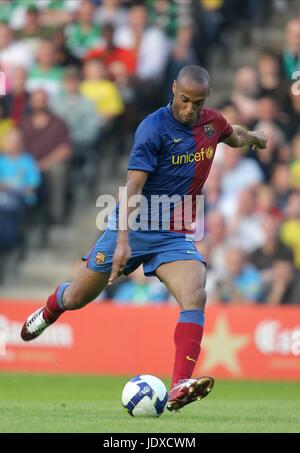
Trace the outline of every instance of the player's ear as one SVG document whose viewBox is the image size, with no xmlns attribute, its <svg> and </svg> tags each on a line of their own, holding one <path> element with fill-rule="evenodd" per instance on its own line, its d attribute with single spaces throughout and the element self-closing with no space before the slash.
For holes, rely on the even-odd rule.
<svg viewBox="0 0 300 453">
<path fill-rule="evenodd" d="M 176 87 L 176 80 L 174 80 L 173 83 L 172 89 L 173 95 L 175 95 Z"/>
<path fill-rule="evenodd" d="M 209 88 L 208 95 L 207 97 L 211 95 L 212 91 L 212 88 Z"/>
</svg>

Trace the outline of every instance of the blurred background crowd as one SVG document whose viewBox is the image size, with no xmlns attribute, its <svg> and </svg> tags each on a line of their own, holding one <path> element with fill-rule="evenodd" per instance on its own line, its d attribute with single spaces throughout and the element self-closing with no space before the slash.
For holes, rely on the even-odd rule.
<svg viewBox="0 0 300 453">
<path fill-rule="evenodd" d="M 208 303 L 240 304 L 257 303 L 273 305 L 300 303 L 300 87 L 295 78 L 300 70 L 300 2 L 293 0 L 149 0 L 142 1 L 101 0 L 0 0 L 0 68 L 1 74 L 0 127 L 0 290 L 5 296 L 44 297 L 69 273 L 74 260 L 86 252 L 99 233 L 95 231 L 96 197 L 102 193 L 112 193 L 125 182 L 127 160 L 137 125 L 145 115 L 172 100 L 171 86 L 179 70 L 187 64 L 201 64 L 211 71 L 213 94 L 207 105 L 219 109 L 230 124 L 240 124 L 250 129 L 262 129 L 268 136 L 267 150 L 235 149 L 219 144 L 212 170 L 205 187 L 205 236 L 197 245 L 208 262 Z M 174 303 L 158 279 L 146 279 L 139 268 L 128 279 L 120 281 L 100 298 L 111 298 L 116 303 Z"/>
</svg>

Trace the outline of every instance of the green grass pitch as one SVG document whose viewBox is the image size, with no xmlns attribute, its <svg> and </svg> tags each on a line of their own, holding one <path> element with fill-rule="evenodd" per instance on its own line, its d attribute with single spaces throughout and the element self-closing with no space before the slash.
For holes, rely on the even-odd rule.
<svg viewBox="0 0 300 453">
<path fill-rule="evenodd" d="M 217 380 L 211 394 L 203 400 L 193 403 L 174 414 L 167 411 L 159 418 L 151 419 L 131 418 L 121 406 L 120 397 L 124 385 L 129 378 L 124 377 L 35 375 L 2 373 L 0 377 L 0 433 L 23 432 L 73 432 L 83 433 L 87 432 L 106 433 L 172 433 L 275 432 L 291 433 L 300 431 L 300 384 L 296 382 L 269 382 L 225 381 Z"/>
</svg>

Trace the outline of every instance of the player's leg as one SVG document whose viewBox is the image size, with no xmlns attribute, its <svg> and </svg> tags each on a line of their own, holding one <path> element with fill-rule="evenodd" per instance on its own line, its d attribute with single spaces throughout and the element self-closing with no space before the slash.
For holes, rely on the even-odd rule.
<svg viewBox="0 0 300 453">
<path fill-rule="evenodd" d="M 96 298 L 103 290 L 106 286 L 110 275 L 117 236 L 117 231 L 107 229 L 98 240 L 95 245 L 87 256 L 82 259 L 87 263 L 82 265 L 74 280 L 70 283 L 65 282 L 60 284 L 54 293 L 49 296 L 45 306 L 39 309 L 34 313 L 28 317 L 21 331 L 21 337 L 26 341 L 32 340 L 41 334 L 47 327 L 53 323 L 67 310 L 73 310 L 81 308 Z M 135 253 L 135 245 L 133 241 L 132 247 L 133 255 L 129 260 L 124 270 L 125 276 L 140 265 L 142 258 Z"/>
<path fill-rule="evenodd" d="M 86 257 L 82 258 L 86 263 L 82 265 L 80 269 L 72 283 L 65 282 L 60 284 L 54 293 L 49 296 L 45 306 L 41 308 L 27 318 L 21 332 L 21 337 L 26 341 L 32 340 L 38 336 L 51 324 L 56 321 L 65 310 L 74 310 L 82 307 L 97 297 L 106 286 L 110 273 L 117 235 L 116 231 L 107 229 L 96 242 L 94 246 Z"/>
<path fill-rule="evenodd" d="M 201 261 L 191 260 L 180 260 L 161 264 L 156 270 L 156 274 L 169 290 L 178 302 L 181 310 L 177 325 L 175 329 L 174 338 L 176 350 L 168 409 L 174 411 L 193 401 L 205 397 L 211 389 L 214 383 L 213 379 L 207 376 L 197 379 L 191 379 L 197 360 L 199 356 L 204 324 L 204 312 L 206 300 L 205 281 L 206 283 L 206 270 L 205 266 Z"/>
<path fill-rule="evenodd" d="M 29 341 L 40 335 L 48 326 L 52 324 L 67 310 L 73 310 L 81 308 L 96 298 L 103 290 L 107 284 L 110 272 L 98 272 L 88 269 L 83 262 L 77 274 L 72 283 L 63 283 L 59 285 L 54 293 L 49 296 L 45 306 L 39 309 L 29 316 L 22 329 L 21 334 L 22 340 Z"/>
<path fill-rule="evenodd" d="M 205 266 L 202 262 L 190 260 L 191 261 L 176 261 L 160 265 L 156 270 L 156 274 L 166 286 L 170 292 L 178 302 L 181 310 L 174 337 L 176 348 L 176 353 L 172 383 L 173 384 L 181 379 L 190 378 L 192 374 L 200 352 L 200 345 L 203 333 L 204 317 L 204 311 L 206 300 L 205 282 L 206 280 L 206 270 Z"/>
</svg>

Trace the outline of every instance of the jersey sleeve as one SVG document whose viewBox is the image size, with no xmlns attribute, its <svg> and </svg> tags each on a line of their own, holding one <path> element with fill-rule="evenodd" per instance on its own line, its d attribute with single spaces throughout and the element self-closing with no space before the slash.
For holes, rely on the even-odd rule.
<svg viewBox="0 0 300 453">
<path fill-rule="evenodd" d="M 153 172 L 157 165 L 158 155 L 160 147 L 160 138 L 159 133 L 153 121 L 148 118 L 146 118 L 138 127 L 135 135 L 134 142 L 129 159 L 128 166 L 128 170 L 140 170 L 149 172 Z"/>
<path fill-rule="evenodd" d="M 219 140 L 217 141 L 221 142 L 226 138 L 233 134 L 233 129 L 230 123 L 228 123 L 226 119 L 224 117 L 219 111 L 218 113 L 219 131 Z"/>
</svg>

